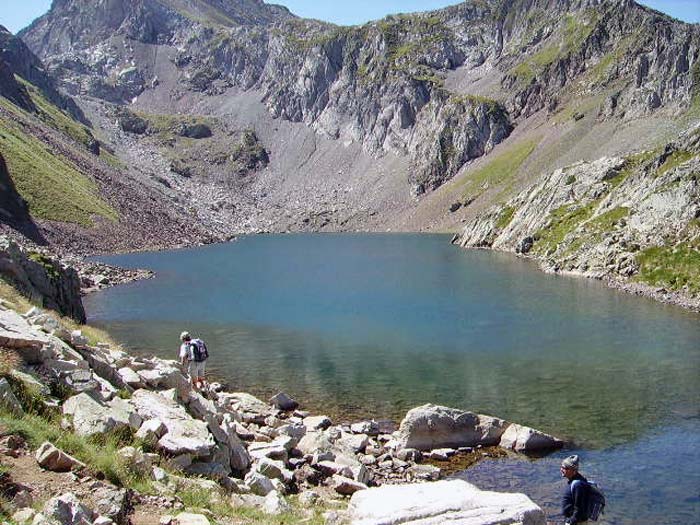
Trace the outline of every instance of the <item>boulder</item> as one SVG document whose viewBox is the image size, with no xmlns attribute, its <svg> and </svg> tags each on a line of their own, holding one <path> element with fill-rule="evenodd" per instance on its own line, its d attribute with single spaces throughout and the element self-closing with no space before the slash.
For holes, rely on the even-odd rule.
<svg viewBox="0 0 700 525">
<path fill-rule="evenodd" d="M 210 522 L 208 518 L 202 514 L 186 513 L 182 512 L 175 517 L 173 521 L 173 525 L 210 525 Z"/>
<path fill-rule="evenodd" d="M 26 364 L 40 364 L 47 356 L 43 349 L 45 345 L 48 345 L 50 338 L 46 333 L 31 325 L 21 316 L 12 310 L 0 309 L 0 346 L 7 349 L 15 349 Z"/>
<path fill-rule="evenodd" d="M 373 420 L 369 421 L 364 421 L 357 423 L 352 424 L 350 428 L 352 433 L 361 434 L 366 434 L 369 436 L 377 436 L 380 432 L 380 428 L 379 423 Z"/>
<path fill-rule="evenodd" d="M 271 479 L 278 479 L 286 483 L 290 482 L 293 478 L 293 473 L 285 467 L 284 462 L 272 460 L 268 458 L 261 458 L 255 465 L 254 470 Z"/>
<path fill-rule="evenodd" d="M 419 484 L 386 486 L 359 491 L 352 496 L 348 510 L 353 525 L 382 525 L 399 522 L 403 525 L 441 525 L 448 522 L 452 525 L 546 525 L 545 513 L 525 495 L 482 491 L 473 485 L 461 480 Z"/>
<path fill-rule="evenodd" d="M 157 393 L 141 389 L 134 392 L 131 401 L 139 415 L 145 420 L 156 419 L 163 423 L 167 431 L 158 441 L 157 447 L 174 456 L 185 454 L 191 454 L 195 457 L 209 456 L 213 451 L 215 444 L 213 437 L 208 430 L 206 423 L 194 419 L 177 403 L 164 397 Z"/>
<path fill-rule="evenodd" d="M 303 423 L 306 427 L 308 431 L 313 431 L 324 430 L 328 428 L 332 425 L 331 419 L 326 416 L 320 415 L 322 416 L 315 416 L 307 417 L 303 419 Z"/>
<path fill-rule="evenodd" d="M 351 450 L 355 453 L 363 452 L 367 446 L 369 442 L 369 437 L 365 434 L 353 434 L 343 433 L 338 441 L 339 445 L 347 449 Z"/>
<path fill-rule="evenodd" d="M 246 412 L 262 416 L 263 418 L 274 414 L 273 410 L 270 406 L 254 396 L 247 393 L 240 392 L 236 393 L 222 393 L 217 396 L 217 402 L 225 408 L 240 412 Z"/>
<path fill-rule="evenodd" d="M 46 503 L 42 512 L 44 516 L 50 520 L 54 520 L 62 525 L 92 525 L 94 517 L 93 511 L 83 505 L 73 493 L 67 493 L 60 496 L 49 499 Z"/>
<path fill-rule="evenodd" d="M 144 386 L 141 378 L 132 368 L 128 367 L 123 367 L 118 370 L 117 373 L 124 384 L 136 389 L 140 388 Z"/>
<path fill-rule="evenodd" d="M 89 436 L 129 427 L 135 430 L 139 428 L 143 419 L 137 414 L 135 408 L 126 400 L 116 398 L 105 404 L 95 399 L 87 393 L 81 393 L 64 401 L 63 410 L 64 415 L 72 416 L 72 424 L 76 433 L 83 436 Z"/>
<path fill-rule="evenodd" d="M 289 438 L 279 438 L 269 443 L 260 443 L 256 442 L 251 444 L 248 448 L 248 452 L 251 457 L 257 459 L 265 457 L 272 459 L 281 460 L 285 463 L 288 459 L 288 451 L 290 447 L 287 446 Z"/>
<path fill-rule="evenodd" d="M 270 400 L 270 404 L 280 410 L 287 411 L 293 411 L 299 406 L 297 402 L 289 396 L 282 391 L 274 396 Z"/>
<path fill-rule="evenodd" d="M 339 475 L 334 475 L 332 478 L 332 485 L 335 491 L 342 495 L 346 495 L 347 496 L 355 494 L 356 492 L 366 490 L 368 487 L 362 483 L 346 477 Z"/>
<path fill-rule="evenodd" d="M 279 515 L 291 511 L 291 506 L 278 491 L 274 490 L 266 495 L 262 508 L 263 512 L 270 515 Z"/>
<path fill-rule="evenodd" d="M 94 491 L 92 495 L 95 505 L 95 510 L 101 515 L 108 518 L 119 525 L 127 525 L 129 521 L 128 516 L 131 509 L 131 491 L 125 489 L 121 489 L 109 487 L 102 487 Z"/>
<path fill-rule="evenodd" d="M 257 472 L 251 471 L 246 475 L 245 480 L 246 485 L 248 486 L 253 494 L 260 496 L 265 496 L 274 490 L 274 486 L 269 478 Z"/>
<path fill-rule="evenodd" d="M 512 423 L 506 430 L 502 436 L 499 445 L 503 448 L 525 453 L 530 452 L 538 452 L 556 449 L 562 447 L 564 443 L 563 441 L 554 437 L 531 428 Z"/>
<path fill-rule="evenodd" d="M 37 451 L 35 456 L 38 463 L 44 469 L 57 472 L 66 472 L 71 470 L 85 468 L 85 464 L 62 451 L 49 442 L 44 442 Z"/>
<path fill-rule="evenodd" d="M 320 452 L 330 451 L 333 447 L 333 445 L 325 434 L 321 432 L 309 432 L 297 443 L 296 448 L 304 455 L 311 455 Z"/>
<path fill-rule="evenodd" d="M 1 405 L 16 416 L 20 417 L 24 415 L 24 411 L 21 404 L 12 390 L 8 381 L 4 378 L 0 378 L 0 405 Z"/>
<path fill-rule="evenodd" d="M 34 374 L 25 372 L 18 370 L 12 370 L 10 373 L 11 377 L 20 382 L 29 390 L 37 393 L 44 397 L 47 397 L 51 395 L 51 391 L 49 387 Z"/>
<path fill-rule="evenodd" d="M 414 448 L 422 451 L 443 448 L 453 448 L 482 445 L 488 446 L 497 445 L 508 423 L 503 420 L 496 418 L 436 405 L 426 404 L 409 411 L 401 423 L 397 434 L 396 441 L 399 448 Z"/>
<path fill-rule="evenodd" d="M 166 427 L 159 419 L 152 419 L 143 423 L 136 433 L 136 438 L 140 439 L 149 444 L 150 445 L 155 445 L 158 441 L 167 431 Z"/>
</svg>

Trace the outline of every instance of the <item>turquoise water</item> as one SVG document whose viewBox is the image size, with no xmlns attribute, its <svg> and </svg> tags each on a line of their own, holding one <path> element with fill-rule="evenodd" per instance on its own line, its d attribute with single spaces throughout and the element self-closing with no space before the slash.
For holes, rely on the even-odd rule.
<svg viewBox="0 0 700 525">
<path fill-rule="evenodd" d="M 133 352 L 176 358 L 179 332 L 186 329 L 208 341 L 212 372 L 235 389 L 251 391 L 263 397 L 283 389 L 307 407 L 345 421 L 367 417 L 401 419 L 409 408 L 429 402 L 478 411 L 526 424 L 572 440 L 598 476 L 617 481 L 609 522 L 623 523 L 688 523 L 688 516 L 698 515 L 700 494 L 700 442 L 700 315 L 611 290 L 594 281 L 542 274 L 530 263 L 505 254 L 457 249 L 442 235 L 346 235 L 247 236 L 233 243 L 190 250 L 105 257 L 105 261 L 131 267 L 147 267 L 157 271 L 156 279 L 115 288 L 85 298 L 89 321 L 108 329 Z M 485 464 L 478 469 L 511 473 L 504 479 L 525 488 L 553 513 L 551 502 L 534 488 L 559 485 L 556 456 L 530 464 L 513 459 Z M 639 504 L 640 495 L 616 494 L 634 488 L 633 479 L 640 479 L 646 490 L 673 490 L 676 497 L 663 503 L 661 514 L 647 510 L 642 517 L 623 506 Z"/>
</svg>

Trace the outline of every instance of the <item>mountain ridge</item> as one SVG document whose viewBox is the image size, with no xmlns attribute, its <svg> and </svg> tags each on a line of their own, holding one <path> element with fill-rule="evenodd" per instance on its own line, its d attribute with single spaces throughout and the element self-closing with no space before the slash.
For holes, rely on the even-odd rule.
<svg viewBox="0 0 700 525">
<path fill-rule="evenodd" d="M 260 2 L 230 1 L 131 0 L 125 3 L 103 2 L 96 10 L 80 0 L 60 0 L 49 13 L 21 32 L 22 39 L 38 54 L 61 89 L 79 101 L 101 142 L 119 154 L 135 184 L 148 184 L 175 210 L 186 214 L 191 202 L 197 202 L 197 221 L 221 238 L 244 232 L 381 230 L 456 231 L 495 204 L 501 205 L 537 179 L 579 161 L 592 162 L 601 157 L 627 157 L 633 153 L 665 146 L 700 117 L 700 26 L 682 23 L 628 0 L 474 0 L 427 13 L 390 16 L 358 26 L 345 27 L 301 18 Z M 189 119 L 206 124 L 211 133 L 194 139 L 180 134 Z M 123 120 L 125 107 L 144 123 L 142 133 Z M 249 148 L 238 164 L 223 153 Z M 88 19 L 94 30 L 85 35 Z"/>
</svg>

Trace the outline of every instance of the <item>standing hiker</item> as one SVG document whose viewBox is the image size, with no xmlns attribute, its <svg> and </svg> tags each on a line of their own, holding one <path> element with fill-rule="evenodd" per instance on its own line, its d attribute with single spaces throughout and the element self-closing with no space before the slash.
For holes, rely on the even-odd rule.
<svg viewBox="0 0 700 525">
<path fill-rule="evenodd" d="M 188 372 L 192 385 L 195 389 L 200 388 L 204 388 L 206 384 L 205 377 L 205 364 L 208 357 L 208 351 L 204 342 L 200 339 L 193 339 L 187 331 L 183 331 L 180 336 L 181 343 L 179 356 L 182 366 L 188 365 Z"/>
<path fill-rule="evenodd" d="M 574 525 L 585 521 L 589 518 L 586 514 L 587 504 L 587 480 L 579 472 L 579 465 L 580 461 L 578 455 L 573 455 L 564 459 L 561 464 L 560 470 L 562 477 L 567 478 L 567 486 L 565 489 L 562 502 L 562 512 L 566 519 L 567 525 Z"/>
</svg>

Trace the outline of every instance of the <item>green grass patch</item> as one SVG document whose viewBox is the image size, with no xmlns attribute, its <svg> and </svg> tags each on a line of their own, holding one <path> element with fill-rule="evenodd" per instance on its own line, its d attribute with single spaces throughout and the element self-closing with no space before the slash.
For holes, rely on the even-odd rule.
<svg viewBox="0 0 700 525">
<path fill-rule="evenodd" d="M 595 233 L 602 233 L 612 231 L 617 224 L 623 219 L 629 216 L 630 210 L 626 207 L 616 207 L 592 219 L 586 223 L 585 228 L 587 231 Z"/>
<path fill-rule="evenodd" d="M 496 155 L 485 165 L 467 176 L 468 177 L 463 187 L 463 198 L 472 197 L 482 192 L 485 185 L 491 187 L 502 183 L 512 178 L 537 146 L 540 141 L 540 136 L 532 139 L 513 144 L 508 148 L 500 152 Z"/>
<path fill-rule="evenodd" d="M 18 434 L 25 438 L 33 449 L 38 448 L 43 442 L 48 441 L 83 462 L 92 470 L 103 473 L 107 479 L 118 486 L 143 490 L 148 484 L 147 480 L 132 473 L 124 462 L 118 458 L 117 451 L 124 446 L 136 444 L 129 433 L 114 433 L 87 438 L 64 430 L 60 426 L 60 418 L 58 414 L 51 417 L 26 412 L 22 417 L 17 417 L 6 411 L 0 409 L 0 422 L 5 434 Z"/>
<path fill-rule="evenodd" d="M 567 106 L 561 108 L 556 112 L 552 118 L 552 121 L 557 124 L 562 124 L 567 122 L 573 120 L 575 115 L 585 115 L 593 111 L 598 109 L 604 100 L 604 95 L 597 95 L 595 96 L 582 99 L 577 99 L 572 103 Z"/>
<path fill-rule="evenodd" d="M 567 235 L 592 216 L 595 204 L 591 203 L 585 206 L 579 207 L 572 205 L 564 205 L 550 212 L 548 225 L 534 234 L 535 242 L 532 252 L 547 256 L 554 254 Z"/>
<path fill-rule="evenodd" d="M 598 19 L 594 11 L 589 11 L 581 21 L 573 15 L 566 15 L 559 36 L 551 37 L 555 40 L 546 45 L 539 51 L 511 69 L 509 73 L 517 79 L 519 83 L 526 85 L 530 84 L 536 76 L 544 71 L 552 64 L 579 50 L 594 28 Z"/>
<path fill-rule="evenodd" d="M 15 76 L 16 80 L 22 84 L 27 90 L 33 103 L 37 109 L 39 118 L 53 128 L 64 133 L 79 143 L 87 147 L 96 141 L 90 129 L 59 108 L 51 102 L 45 98 L 39 89 L 19 76 Z"/>
<path fill-rule="evenodd" d="M 515 213 L 515 207 L 507 206 L 502 209 L 496 222 L 496 228 L 502 230 L 508 226 L 512 220 Z"/>
<path fill-rule="evenodd" d="M 113 221 L 118 221 L 118 213 L 100 198 L 96 184 L 80 172 L 70 161 L 55 154 L 41 141 L 25 132 L 20 125 L 4 117 L 0 117 L 0 149 L 3 153 L 11 176 L 19 193 L 27 201 L 31 215 L 36 218 L 73 223 L 88 227 L 93 225 L 92 215 L 98 215 Z"/>
<path fill-rule="evenodd" d="M 656 175 L 660 176 L 669 171 L 675 168 L 697 156 L 697 154 L 688 151 L 682 150 L 677 150 L 672 153 L 657 170 Z"/>
<path fill-rule="evenodd" d="M 685 242 L 673 247 L 658 246 L 645 249 L 635 256 L 640 268 L 637 280 L 655 286 L 660 286 L 675 291 L 686 288 L 693 294 L 700 292 L 700 251 L 697 247 Z"/>
</svg>

